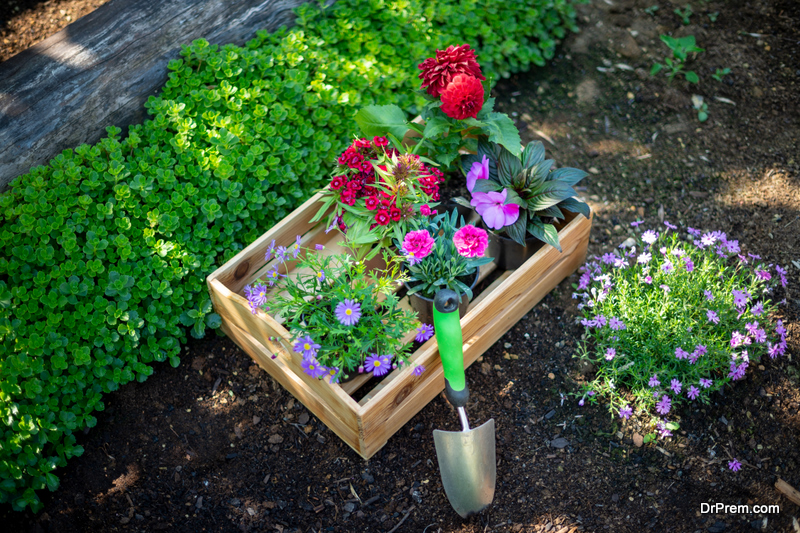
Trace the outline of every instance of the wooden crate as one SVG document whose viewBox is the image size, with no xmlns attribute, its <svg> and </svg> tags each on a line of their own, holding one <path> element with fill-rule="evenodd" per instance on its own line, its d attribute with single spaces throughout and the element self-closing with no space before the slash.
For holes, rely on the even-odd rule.
<svg viewBox="0 0 800 533">
<path fill-rule="evenodd" d="M 209 276 L 207 282 L 216 312 L 222 317 L 222 329 L 265 370 L 362 457 L 368 459 L 381 449 L 390 437 L 444 389 L 443 371 L 435 336 L 409 356 L 412 361 L 427 368 L 421 376 L 412 375 L 411 365 L 392 371 L 358 402 L 350 395 L 369 380 L 370 375 L 362 375 L 342 385 L 311 378 L 301 368 L 302 357 L 292 350 L 289 332 L 273 317 L 262 311 L 253 314 L 243 294 L 244 287 L 263 275 L 273 263 L 267 264 L 264 259 L 267 248 L 274 238 L 280 246 L 294 244 L 296 235 L 302 235 L 303 246 L 325 245 L 324 253 L 337 253 L 342 249 L 340 232 L 325 233 L 324 222 L 315 226 L 308 222 L 316 212 L 321 196 L 316 194 L 277 225 Z M 519 269 L 506 271 L 472 300 L 468 312 L 462 320 L 465 368 L 470 365 L 529 311 L 550 291 L 584 262 L 592 220 L 575 215 L 558 231 L 563 253 L 546 244 Z M 481 268 L 480 278 L 484 280 L 495 267 L 493 263 Z"/>
</svg>

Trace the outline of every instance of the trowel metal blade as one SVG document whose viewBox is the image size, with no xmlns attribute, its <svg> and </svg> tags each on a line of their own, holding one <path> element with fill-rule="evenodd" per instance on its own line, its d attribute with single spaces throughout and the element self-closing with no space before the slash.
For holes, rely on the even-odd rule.
<svg viewBox="0 0 800 533">
<path fill-rule="evenodd" d="M 464 518 L 482 511 L 492 502 L 495 490 L 496 476 L 495 421 L 491 419 L 478 428 L 457 432 L 434 430 L 433 435 L 442 480 L 446 495 L 454 510 Z"/>
</svg>

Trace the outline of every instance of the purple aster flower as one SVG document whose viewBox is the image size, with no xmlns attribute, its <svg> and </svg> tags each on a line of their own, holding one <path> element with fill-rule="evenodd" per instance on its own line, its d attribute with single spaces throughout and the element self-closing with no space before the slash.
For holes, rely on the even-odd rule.
<svg viewBox="0 0 800 533">
<path fill-rule="evenodd" d="M 700 230 L 689 227 L 686 232 L 695 237 L 699 237 L 701 236 L 701 232 Z"/>
<path fill-rule="evenodd" d="M 377 354 L 373 354 L 365 360 L 365 370 L 368 372 L 372 372 L 374 376 L 381 376 L 387 373 L 391 367 L 391 360 L 388 355 L 378 356 Z"/>
<path fill-rule="evenodd" d="M 294 343 L 293 347 L 295 351 L 299 353 L 305 358 L 311 358 L 313 359 L 316 355 L 320 345 L 314 342 L 310 336 L 306 335 L 306 336 L 300 338 Z"/>
<path fill-rule="evenodd" d="M 661 288 L 664 290 L 665 294 L 670 292 L 670 287 L 664 284 L 661 284 L 660 287 Z"/>
<path fill-rule="evenodd" d="M 665 261 L 661 268 L 662 272 L 668 273 L 674 270 L 673 264 L 669 261 Z"/>
<path fill-rule="evenodd" d="M 676 230 L 677 228 L 678 227 L 672 224 L 668 221 L 664 221 L 664 225 L 668 228 L 672 230 Z"/>
<path fill-rule="evenodd" d="M 300 243 L 301 245 L 301 236 L 297 234 L 295 244 L 291 247 L 293 258 L 296 259 L 299 254 L 301 250 Z"/>
<path fill-rule="evenodd" d="M 734 289 L 732 292 L 734 305 L 739 308 L 744 307 L 747 303 L 749 295 L 744 291 L 739 291 Z"/>
<path fill-rule="evenodd" d="M 270 260 L 272 256 L 275 251 L 275 239 L 273 239 L 265 255 L 265 261 L 270 261 Z"/>
<path fill-rule="evenodd" d="M 326 374 L 327 369 L 317 361 L 314 357 L 310 357 L 306 358 L 304 356 L 301 366 L 305 372 L 313 378 L 319 378 Z"/>
<path fill-rule="evenodd" d="M 278 271 L 277 265 L 272 268 L 266 274 L 266 278 L 270 286 L 272 286 L 278 281 L 280 277 L 287 277 Z"/>
<path fill-rule="evenodd" d="M 695 400 L 700 394 L 700 390 L 693 385 L 692 385 L 687 392 L 687 397 L 691 400 Z"/>
<path fill-rule="evenodd" d="M 613 348 L 608 348 L 606 351 L 605 355 L 605 359 L 609 361 L 613 360 L 616 355 L 616 350 Z"/>
<path fill-rule="evenodd" d="M 680 360 L 685 359 L 689 357 L 689 353 L 680 347 L 675 348 L 675 355 L 676 359 Z"/>
<path fill-rule="evenodd" d="M 360 304 L 350 299 L 346 299 L 335 307 L 335 316 L 342 325 L 351 326 L 357 323 L 361 316 Z"/>
<path fill-rule="evenodd" d="M 680 394 L 680 393 L 682 389 L 682 385 L 680 381 L 676 379 L 672 379 L 671 381 L 670 388 L 675 394 Z"/>
<path fill-rule="evenodd" d="M 335 384 L 339 382 L 340 377 L 342 376 L 342 372 L 340 368 L 334 367 L 324 369 L 329 377 L 331 384 Z"/>
<path fill-rule="evenodd" d="M 646 264 L 650 261 L 652 257 L 650 253 L 648 252 L 643 252 L 643 253 L 639 255 L 637 259 L 637 263 L 642 264 Z"/>
<path fill-rule="evenodd" d="M 621 418 L 627 419 L 631 416 L 632 412 L 632 408 L 628 405 L 624 405 L 619 411 L 619 414 Z"/>
<path fill-rule="evenodd" d="M 709 290 L 705 290 L 704 293 L 705 297 L 707 300 L 708 301 L 713 301 L 714 299 L 714 297 L 713 293 Z"/>
<path fill-rule="evenodd" d="M 671 399 L 667 395 L 663 395 L 661 400 L 656 404 L 656 409 L 659 414 L 665 415 L 669 413 L 671 409 Z"/>
<path fill-rule="evenodd" d="M 417 365 L 419 366 L 415 366 L 412 372 L 415 376 L 420 376 L 424 373 L 425 369 L 425 367 L 421 365 Z"/>
<path fill-rule="evenodd" d="M 316 275 L 316 278 L 321 282 L 325 281 L 326 277 L 325 276 L 324 270 L 320 270 Z"/>
<path fill-rule="evenodd" d="M 428 324 L 421 324 L 421 326 L 416 329 L 417 334 L 414 339 L 418 342 L 425 342 L 433 336 L 434 330 L 432 326 Z"/>
<path fill-rule="evenodd" d="M 616 317 L 612 317 L 609 322 L 609 325 L 612 330 L 622 330 L 626 329 L 626 325 L 619 319 Z"/>
<path fill-rule="evenodd" d="M 652 245 L 658 238 L 659 234 L 656 232 L 652 230 L 646 230 L 642 235 L 642 240 L 648 244 Z"/>
<path fill-rule="evenodd" d="M 704 388 L 708 388 L 712 386 L 714 380 L 702 378 L 699 380 L 699 384 Z"/>
<path fill-rule="evenodd" d="M 326 234 L 335 229 L 338 227 L 338 221 L 336 217 L 334 217 L 330 225 L 326 228 L 325 232 Z"/>
<path fill-rule="evenodd" d="M 279 261 L 284 262 L 286 261 L 286 255 L 288 251 L 288 249 L 284 246 L 278 246 L 275 252 L 276 257 Z"/>
<path fill-rule="evenodd" d="M 759 301 L 756 305 L 751 308 L 751 312 L 754 316 L 758 316 L 760 315 L 764 312 L 763 303 Z"/>
<path fill-rule="evenodd" d="M 715 324 L 719 324 L 720 320 L 717 313 L 716 312 L 711 310 L 707 310 L 707 313 L 706 311 L 708 321 L 713 323 Z"/>
<path fill-rule="evenodd" d="M 594 321 L 597 327 L 603 327 L 607 324 L 607 320 L 605 316 L 601 315 L 597 315 L 594 317 Z"/>
<path fill-rule="evenodd" d="M 644 282 L 647 284 L 652 284 L 652 277 L 649 275 L 644 278 Z"/>
<path fill-rule="evenodd" d="M 316 250 L 319 251 L 323 250 L 325 247 L 321 244 L 316 244 L 315 247 Z"/>
<path fill-rule="evenodd" d="M 733 460 L 728 463 L 728 468 L 733 471 L 736 472 L 740 470 L 742 466 L 742 465 L 739 461 L 734 458 Z"/>
<path fill-rule="evenodd" d="M 656 387 L 660 385 L 660 381 L 658 379 L 656 374 L 654 374 L 650 379 L 648 383 L 648 386 L 652 388 Z"/>
<path fill-rule="evenodd" d="M 256 309 L 266 304 L 267 300 L 267 287 L 259 283 L 258 283 L 252 287 L 249 286 L 245 287 L 245 293 L 251 308 Z"/>
</svg>

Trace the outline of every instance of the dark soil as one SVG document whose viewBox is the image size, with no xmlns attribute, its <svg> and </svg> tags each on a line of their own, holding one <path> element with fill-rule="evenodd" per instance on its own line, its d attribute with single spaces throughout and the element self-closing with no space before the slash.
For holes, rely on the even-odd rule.
<svg viewBox="0 0 800 533">
<path fill-rule="evenodd" d="M 562 401 L 586 377 L 574 356 L 581 333 L 569 278 L 541 302 L 466 372 L 473 398 L 467 409 L 475 426 L 493 417 L 497 425 L 497 487 L 493 506 L 480 515 L 464 521 L 452 511 L 442 490 L 432 437 L 432 429 L 458 430 L 458 416 L 440 395 L 388 441 L 387 445 L 366 463 L 225 338 L 212 337 L 187 344 L 180 369 L 162 365 L 145 384 L 133 383 L 108 397 L 97 427 L 80 438 L 87 452 L 60 472 L 62 488 L 45 496 L 45 510 L 38 516 L 1 509 L 6 531 L 251 531 L 546 532 L 603 531 L 793 531 L 800 509 L 773 488 L 778 477 L 800 489 L 799 299 L 800 230 L 800 5 L 793 1 L 697 1 L 688 27 L 673 12 L 677 3 L 660 2 L 654 17 L 644 11 L 653 0 L 608 0 L 581 7 L 582 34 L 571 36 L 548 67 L 502 81 L 496 90 L 500 108 L 514 116 L 526 142 L 540 138 L 558 165 L 585 168 L 592 174 L 579 185 L 596 215 L 589 252 L 597 255 L 617 245 L 631 233 L 630 222 L 642 218 L 650 228 L 666 221 L 726 232 L 747 250 L 789 268 L 788 303 L 779 314 L 789 329 L 789 352 L 784 358 L 764 361 L 699 412 L 684 410 L 676 436 L 638 447 L 639 437 L 649 431 L 634 420 L 622 422 L 601 406 L 579 407 L 572 397 Z M 705 50 L 688 64 L 702 79 L 698 85 L 647 74 L 654 61 L 662 61 L 667 52 L 658 35 L 694 35 Z M 779 505 L 779 514 L 701 514 L 701 503 Z M 704 96 L 710 118 L 701 124 L 690 100 L 693 94 Z M 732 456 L 746 465 L 736 474 L 725 467 Z M 710 78 L 717 68 L 732 68 L 722 83 Z"/>
</svg>

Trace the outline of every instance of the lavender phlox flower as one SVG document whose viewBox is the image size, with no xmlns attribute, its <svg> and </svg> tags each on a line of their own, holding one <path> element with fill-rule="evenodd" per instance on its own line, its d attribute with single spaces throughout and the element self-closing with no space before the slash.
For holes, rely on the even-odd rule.
<svg viewBox="0 0 800 533">
<path fill-rule="evenodd" d="M 623 321 L 616 317 L 611 317 L 610 322 L 609 320 L 609 325 L 612 330 L 622 330 L 626 329 L 626 326 Z"/>
<path fill-rule="evenodd" d="M 694 228 L 688 227 L 687 229 L 687 233 L 695 237 L 700 237 L 702 232 L 699 230 Z"/>
<path fill-rule="evenodd" d="M 717 236 L 712 233 L 707 233 L 702 236 L 701 241 L 703 247 L 707 247 L 713 245 L 717 240 Z"/>
<path fill-rule="evenodd" d="M 685 350 L 678 346 L 675 350 L 675 355 L 676 359 L 680 360 L 685 359 L 689 357 L 689 353 Z"/>
<path fill-rule="evenodd" d="M 273 239 L 265 254 L 265 261 L 270 261 L 274 252 L 275 252 L 275 246 L 276 242 L 275 239 Z"/>
<path fill-rule="evenodd" d="M 762 301 L 757 303 L 752 307 L 750 311 L 754 316 L 758 316 L 762 314 L 764 311 L 763 305 Z"/>
<path fill-rule="evenodd" d="M 766 340 L 766 333 L 764 329 L 758 328 L 753 334 L 753 340 L 757 343 L 764 343 Z"/>
<path fill-rule="evenodd" d="M 596 315 L 594 318 L 595 324 L 599 327 L 604 327 L 607 323 L 607 319 L 605 316 L 601 315 Z"/>
<path fill-rule="evenodd" d="M 787 331 L 783 325 L 783 321 L 781 320 L 777 320 L 775 329 L 776 333 L 782 337 L 784 337 Z"/>
<path fill-rule="evenodd" d="M 765 281 L 769 281 L 770 280 L 772 276 L 771 275 L 768 271 L 761 269 L 763 270 L 756 270 L 755 273 L 758 278 Z"/>
<path fill-rule="evenodd" d="M 301 366 L 305 372 L 313 378 L 319 378 L 323 376 L 326 372 L 326 368 L 322 365 L 313 357 L 303 358 Z"/>
<path fill-rule="evenodd" d="M 667 426 L 668 422 L 665 418 L 663 421 L 659 421 L 656 426 L 656 429 L 661 437 L 668 437 L 673 435 Z"/>
<path fill-rule="evenodd" d="M 361 316 L 361 311 L 360 304 L 350 299 L 346 299 L 336 305 L 335 314 L 338 320 L 342 325 L 351 326 L 357 323 Z"/>
<path fill-rule="evenodd" d="M 632 222 L 629 224 L 633 227 L 637 227 L 645 222 L 643 220 L 639 220 L 637 221 Z"/>
<path fill-rule="evenodd" d="M 643 253 L 639 255 L 637 259 L 637 263 L 642 264 L 646 264 L 650 261 L 652 257 L 650 253 L 648 252 L 643 252 Z"/>
<path fill-rule="evenodd" d="M 577 290 L 583 290 L 587 288 L 590 284 L 592 280 L 591 274 L 589 272 L 585 272 L 580 276 Z"/>
<path fill-rule="evenodd" d="M 778 265 L 775 266 L 776 271 L 780 278 L 780 282 L 783 288 L 784 286 L 784 289 L 787 285 L 787 270 L 782 268 Z"/>
<path fill-rule="evenodd" d="M 602 257 L 601 259 L 604 264 L 609 265 L 613 265 L 617 259 L 616 255 L 612 253 L 605 253 Z"/>
<path fill-rule="evenodd" d="M 747 330 L 748 334 L 753 335 L 758 328 L 759 324 L 758 321 L 755 321 L 751 323 L 746 323 L 745 328 Z"/>
<path fill-rule="evenodd" d="M 422 365 L 418 365 L 414 367 L 412 371 L 413 375 L 417 376 L 421 376 L 424 372 L 426 368 Z"/>
<path fill-rule="evenodd" d="M 754 260 L 760 260 L 762 259 L 761 256 L 756 254 L 748 253 L 747 256 Z"/>
<path fill-rule="evenodd" d="M 704 345 L 696 345 L 695 348 L 694 353 L 695 353 L 699 356 L 705 355 L 708 351 L 707 347 Z"/>
<path fill-rule="evenodd" d="M 728 253 L 733 254 L 738 254 L 741 250 L 740 251 L 739 241 L 737 240 L 729 240 L 731 241 L 726 241 L 725 246 Z"/>
<path fill-rule="evenodd" d="M 689 256 L 685 256 L 684 258 L 683 256 L 684 265 L 687 272 L 691 272 L 694 270 L 694 266 L 695 266 L 693 262 Z"/>
<path fill-rule="evenodd" d="M 730 343 L 730 347 L 735 348 L 744 344 L 745 336 L 738 331 L 734 331 L 731 338 Z"/>
<path fill-rule="evenodd" d="M 707 300 L 708 301 L 712 301 L 714 300 L 714 296 L 712 292 L 709 290 L 704 290 L 704 294 Z"/>
<path fill-rule="evenodd" d="M 659 252 L 663 255 L 666 255 L 667 253 L 667 248 L 664 246 L 663 246 L 659 248 Z"/>
<path fill-rule="evenodd" d="M 779 348 L 780 344 L 773 345 L 770 341 L 769 343 L 768 341 L 767 346 L 768 355 L 773 359 L 779 355 L 781 355 L 780 350 Z"/>
<path fill-rule="evenodd" d="M 715 311 L 711 310 L 707 310 L 706 313 L 708 321 L 713 323 L 715 324 L 719 324 L 720 320 L 718 315 Z"/>
<path fill-rule="evenodd" d="M 678 227 L 672 224 L 668 221 L 664 221 L 664 225 L 669 229 L 672 230 L 676 230 L 677 228 Z"/>
<path fill-rule="evenodd" d="M 682 386 L 681 382 L 677 379 L 672 379 L 670 385 L 670 389 L 676 394 L 680 394 L 681 390 L 682 390 Z"/>
<path fill-rule="evenodd" d="M 608 348 L 606 351 L 605 355 L 605 359 L 609 361 L 613 360 L 616 355 L 616 350 L 613 348 Z"/>
<path fill-rule="evenodd" d="M 416 333 L 415 340 L 418 342 L 425 342 L 431 338 L 434 334 L 434 330 L 432 326 L 428 324 L 421 324 L 421 326 L 416 329 Z"/>
<path fill-rule="evenodd" d="M 740 470 L 742 466 L 742 465 L 738 460 L 734 458 L 733 460 L 728 462 L 728 467 L 731 471 L 736 472 Z"/>
<path fill-rule="evenodd" d="M 699 384 L 704 388 L 708 388 L 712 386 L 713 382 L 713 380 L 704 378 L 699 379 Z"/>
<path fill-rule="evenodd" d="M 594 320 L 583 318 L 580 323 L 585 327 L 596 327 L 596 323 Z"/>
<path fill-rule="evenodd" d="M 628 261 L 624 258 L 617 258 L 614 262 L 614 267 L 622 269 L 623 268 L 627 268 L 629 265 Z"/>
<path fill-rule="evenodd" d="M 672 255 L 678 257 L 682 257 L 686 255 L 685 251 L 679 248 L 675 248 L 669 253 Z"/>
<path fill-rule="evenodd" d="M 660 385 L 660 381 L 658 379 L 656 374 L 654 374 L 650 379 L 648 383 L 648 386 L 652 388 L 657 387 Z"/>
<path fill-rule="evenodd" d="M 627 419 L 631 416 L 632 412 L 632 408 L 628 405 L 624 405 L 619 411 L 619 414 L 621 418 Z"/>
<path fill-rule="evenodd" d="M 628 258 L 630 258 L 636 256 L 636 246 L 631 246 L 631 248 L 625 253 L 625 257 Z"/>
<path fill-rule="evenodd" d="M 648 275 L 642 280 L 647 284 L 652 284 L 652 276 Z"/>
<path fill-rule="evenodd" d="M 658 239 L 659 233 L 653 230 L 646 230 L 642 235 L 642 240 L 646 243 L 651 245 Z"/>
<path fill-rule="evenodd" d="M 660 288 L 664 290 L 665 294 L 669 292 L 670 292 L 670 288 L 668 285 L 662 284 L 661 283 Z"/>
<path fill-rule="evenodd" d="M 661 270 L 666 273 L 672 272 L 674 269 L 673 264 L 669 261 L 665 261 L 662 266 Z"/>
<path fill-rule="evenodd" d="M 700 394 L 700 390 L 693 385 L 691 385 L 688 390 L 687 393 L 687 397 L 691 400 L 695 400 Z"/>
<path fill-rule="evenodd" d="M 741 263 L 744 264 L 748 264 L 749 261 L 748 260 L 745 255 L 739 254 L 738 253 L 738 257 Z"/>
<path fill-rule="evenodd" d="M 663 395 L 661 400 L 656 404 L 656 411 L 660 414 L 665 415 L 669 413 L 671 409 L 671 399 L 667 395 Z"/>
</svg>

